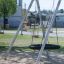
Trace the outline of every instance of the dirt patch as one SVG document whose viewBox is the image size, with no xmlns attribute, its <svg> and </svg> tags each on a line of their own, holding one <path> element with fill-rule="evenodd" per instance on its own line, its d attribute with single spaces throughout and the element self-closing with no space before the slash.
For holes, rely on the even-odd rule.
<svg viewBox="0 0 64 64">
<path fill-rule="evenodd" d="M 0 64 L 36 64 L 36 60 L 38 55 L 38 51 L 33 52 L 35 51 L 28 51 L 22 52 L 24 51 L 19 52 L 21 51 L 17 52 L 14 51 L 10 53 L 9 56 L 10 57 L 7 57 L 6 61 L 4 58 L 5 52 L 3 52 L 1 53 L 0 51 Z M 40 63 L 43 64 L 43 63 L 46 64 L 64 64 L 64 54 L 61 54 L 53 52 L 49 52 L 49 58 L 46 53 L 47 52 L 44 52 L 41 58 Z"/>
</svg>

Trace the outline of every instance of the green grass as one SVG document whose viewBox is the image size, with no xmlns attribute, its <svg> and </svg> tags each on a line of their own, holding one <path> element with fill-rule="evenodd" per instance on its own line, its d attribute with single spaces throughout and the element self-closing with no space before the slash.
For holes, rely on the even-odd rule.
<svg viewBox="0 0 64 64">
<path fill-rule="evenodd" d="M 4 46 L 9 45 L 4 42 L 0 42 L 0 45 Z"/>
<path fill-rule="evenodd" d="M 2 38 L 7 39 L 14 37 L 12 36 L 14 35 L 7 34 L 0 34 L 0 39 L 4 39 Z"/>
<path fill-rule="evenodd" d="M 29 35 L 18 35 L 17 39 L 16 40 L 14 44 L 14 46 L 18 46 L 18 47 L 14 47 L 15 50 L 16 48 L 20 50 L 23 50 L 26 49 L 27 46 L 29 46 L 31 44 L 31 41 L 32 41 L 32 36 Z M 1 50 L 7 50 L 9 43 L 11 43 L 11 41 L 14 36 L 14 35 L 11 34 L 0 34 L 0 52 Z M 61 53 L 64 53 L 64 37 L 59 37 L 58 43 L 62 47 L 59 50 L 55 50 L 55 52 L 61 52 Z M 48 39 L 50 44 L 51 43 L 51 44 L 57 44 L 57 40 L 56 37 L 50 37 Z M 42 37 L 39 37 L 39 38 L 34 38 L 33 44 L 38 44 L 38 43 L 41 43 L 42 40 Z M 2 48 L 1 46 L 3 46 Z M 53 49 L 52 51 L 54 51 Z M 5 47 L 4 47 L 5 46 Z M 7 47 L 6 46 L 7 46 Z M 19 47 L 19 48 L 18 48 Z"/>
<path fill-rule="evenodd" d="M 9 39 L 14 38 L 15 35 L 11 34 L 0 34 L 0 39 Z M 18 34 L 17 39 L 30 39 L 32 37 L 28 35 L 19 35 Z"/>
<path fill-rule="evenodd" d="M 14 46 L 27 46 L 31 44 L 32 42 L 32 36 L 28 35 L 18 35 L 16 40 L 14 44 Z M 0 45 L 8 45 L 11 41 L 14 36 L 15 35 L 9 34 L 0 34 Z M 64 46 L 64 37 L 59 37 L 58 39 L 58 43 L 57 42 L 57 38 L 55 37 L 50 37 L 48 38 L 49 42 L 49 43 L 54 44 L 60 44 L 58 45 Z M 38 37 L 40 38 L 34 38 L 33 44 L 36 44 L 41 43 L 42 39 L 42 37 Z"/>
<path fill-rule="evenodd" d="M 18 35 L 16 40 L 14 44 L 16 46 L 27 46 L 31 44 L 32 40 L 32 36 L 28 35 Z M 5 42 L 1 44 L 2 45 L 4 45 L 4 43 L 6 44 L 10 43 L 14 36 L 15 35 L 9 34 L 0 34 L 0 43 L 2 42 Z M 34 38 L 34 42 L 33 40 L 34 43 L 39 43 L 40 42 L 42 37 L 38 38 Z"/>
</svg>

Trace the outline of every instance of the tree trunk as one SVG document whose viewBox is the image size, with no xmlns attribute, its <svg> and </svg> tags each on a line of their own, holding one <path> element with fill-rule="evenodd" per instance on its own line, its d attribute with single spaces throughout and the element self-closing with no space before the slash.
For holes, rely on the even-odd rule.
<svg viewBox="0 0 64 64">
<path fill-rule="evenodd" d="M 4 30 L 6 26 L 5 25 L 5 15 L 3 19 L 4 19 L 3 26 Z"/>
<path fill-rule="evenodd" d="M 4 15 L 4 23 L 3 28 L 6 29 L 6 24 L 8 24 L 8 20 Z"/>
</svg>

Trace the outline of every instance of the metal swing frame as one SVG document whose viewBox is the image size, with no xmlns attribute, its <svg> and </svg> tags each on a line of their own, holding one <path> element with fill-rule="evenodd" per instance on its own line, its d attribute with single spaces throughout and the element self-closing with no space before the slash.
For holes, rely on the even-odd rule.
<svg viewBox="0 0 64 64">
<path fill-rule="evenodd" d="M 5 59 L 6 58 L 8 57 L 11 50 L 16 39 L 18 35 L 20 30 L 22 30 L 22 28 L 21 28 L 23 24 L 23 22 L 25 18 L 23 19 L 22 20 L 20 24 L 16 33 L 9 45 L 9 47 L 6 53 Z M 39 15 L 40 19 L 40 23 L 42 23 L 40 10 L 39 0 L 35 0 L 36 2 L 37 4 Z M 28 8 L 27 12 L 27 14 L 30 9 L 34 1 L 34 0 L 30 0 L 32 1 L 31 2 Z M 22 9 L 22 0 L 20 1 L 21 3 L 20 2 L 21 5 L 21 11 Z M 22 16 L 22 11 L 21 14 Z"/>
<path fill-rule="evenodd" d="M 36 64 L 40 64 L 40 59 L 42 55 L 42 53 L 46 44 L 47 44 L 48 37 L 51 29 L 56 16 L 56 14 L 60 5 L 60 4 L 62 0 L 58 0 L 58 1 L 54 14 L 53 14 L 51 19 L 50 24 L 48 27 L 48 29 L 45 36 L 44 41 L 43 41 L 41 49 L 38 55 L 38 57 L 36 63 Z"/>
<path fill-rule="evenodd" d="M 48 29 L 45 36 L 44 41 L 42 44 L 41 50 L 40 51 L 38 55 L 38 57 L 36 61 L 37 61 L 36 64 L 40 64 L 40 59 L 45 46 L 46 45 L 48 41 L 48 37 L 53 23 L 56 15 L 56 13 L 60 5 L 61 1 L 62 0 L 59 0 L 55 11 L 53 15 L 52 16 L 50 24 L 48 27 Z M 23 22 L 21 22 L 17 31 L 14 37 L 9 45 L 9 50 L 8 48 L 6 55 L 7 53 L 6 57 L 6 59 L 9 54 L 11 50 L 16 39 L 18 34 L 19 34 L 19 32 L 22 26 Z M 40 21 L 40 23 L 42 23 L 40 10 L 39 2 L 40 1 L 36 0 L 39 13 Z M 30 9 L 34 1 L 35 0 L 32 0 L 28 8 L 27 14 Z M 24 19 L 21 20 L 24 21 Z"/>
</svg>

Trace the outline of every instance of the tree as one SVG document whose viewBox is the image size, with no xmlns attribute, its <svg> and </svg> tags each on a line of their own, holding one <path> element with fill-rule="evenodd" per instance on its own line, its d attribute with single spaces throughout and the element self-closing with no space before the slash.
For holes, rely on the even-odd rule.
<svg viewBox="0 0 64 64">
<path fill-rule="evenodd" d="M 48 14 L 53 14 L 53 11 L 52 10 L 48 10 Z"/>
<path fill-rule="evenodd" d="M 59 10 L 60 13 L 64 13 L 64 10 L 62 9 Z"/>
<path fill-rule="evenodd" d="M 48 11 L 47 10 L 43 10 L 42 12 L 41 10 L 41 13 L 48 14 Z"/>
<path fill-rule="evenodd" d="M 9 16 L 13 15 L 16 11 L 16 0 L 0 0 L 0 17 L 3 17 L 4 21 L 4 30 L 6 26 L 5 26 L 8 22 L 8 20 L 7 20 Z"/>
</svg>

